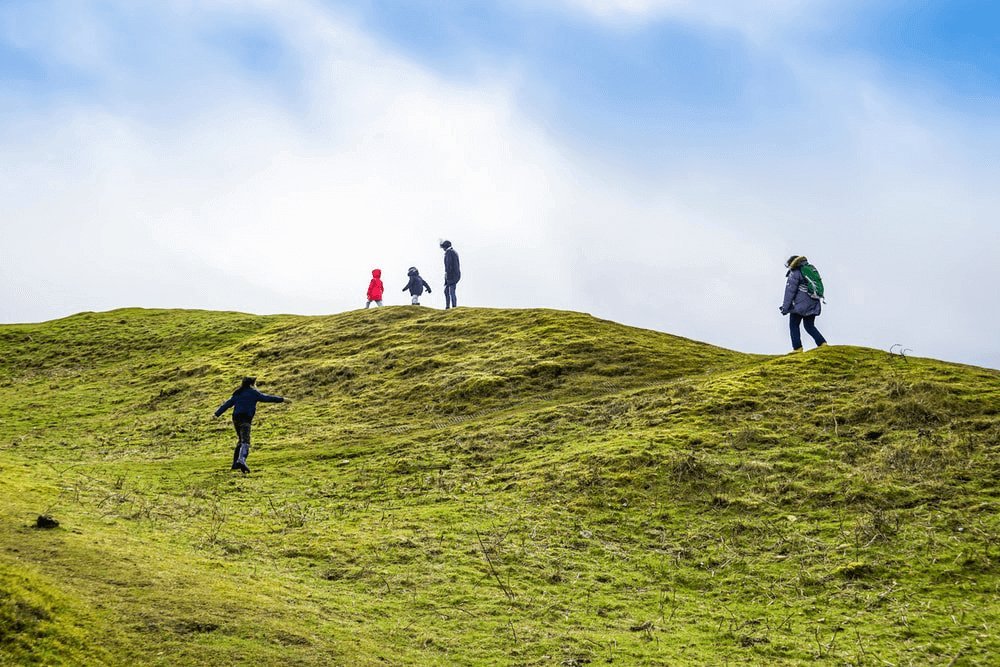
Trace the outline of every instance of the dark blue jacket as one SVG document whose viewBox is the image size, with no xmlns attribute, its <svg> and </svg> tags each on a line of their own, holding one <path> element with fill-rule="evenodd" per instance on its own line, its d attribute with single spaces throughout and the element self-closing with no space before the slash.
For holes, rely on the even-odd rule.
<svg viewBox="0 0 1000 667">
<path fill-rule="evenodd" d="M 405 291 L 409 290 L 411 296 L 420 296 L 426 288 L 428 293 L 431 293 L 431 288 L 416 270 L 408 273 L 409 277 L 409 283 L 401 290 L 405 292 Z"/>
<path fill-rule="evenodd" d="M 808 292 L 807 282 L 803 277 L 800 270 L 796 268 L 791 270 L 787 273 L 787 279 L 781 311 L 785 315 L 792 313 L 805 317 L 819 315 L 821 311 L 821 303 L 819 299 L 812 298 Z"/>
<path fill-rule="evenodd" d="M 265 394 L 252 387 L 247 387 L 236 390 L 232 397 L 219 407 L 215 414 L 218 417 L 232 406 L 234 415 L 244 415 L 252 418 L 256 410 L 256 404 L 259 402 L 266 402 L 277 403 L 284 402 L 285 398 L 278 396 L 274 396 Z"/>
<path fill-rule="evenodd" d="M 459 256 L 454 248 L 448 247 L 444 254 L 445 278 L 445 285 L 452 285 L 460 281 L 461 276 Z"/>
</svg>

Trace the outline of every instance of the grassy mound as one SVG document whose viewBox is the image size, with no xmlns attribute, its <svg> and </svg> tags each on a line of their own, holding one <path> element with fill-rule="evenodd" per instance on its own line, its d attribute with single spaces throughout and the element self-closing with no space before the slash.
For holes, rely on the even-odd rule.
<svg viewBox="0 0 1000 667">
<path fill-rule="evenodd" d="M 0 664 L 607 664 L 990 664 L 998 653 L 1000 372 L 837 346 L 788 357 L 751 356 L 563 311 L 388 308 L 327 317 L 251 316 L 234 313 L 122 310 L 0 330 Z M 234 437 L 229 421 L 211 416 L 244 374 L 257 374 L 261 390 L 297 399 L 292 405 L 263 405 L 257 414 L 248 478 L 228 470 Z M 61 521 L 55 530 L 30 527 L 42 512 Z"/>
</svg>

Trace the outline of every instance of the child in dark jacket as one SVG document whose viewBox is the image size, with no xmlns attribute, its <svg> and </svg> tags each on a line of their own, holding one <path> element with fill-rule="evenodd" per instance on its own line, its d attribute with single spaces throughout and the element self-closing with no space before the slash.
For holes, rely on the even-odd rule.
<svg viewBox="0 0 1000 667">
<path fill-rule="evenodd" d="M 373 277 L 369 285 L 367 293 L 367 300 L 365 308 L 368 309 L 373 301 L 380 308 L 383 304 L 382 300 L 384 288 L 381 278 L 381 269 L 375 269 L 371 272 Z"/>
<path fill-rule="evenodd" d="M 233 408 L 232 421 L 239 439 L 233 454 L 232 470 L 240 470 L 245 474 L 251 472 L 246 463 L 246 459 L 249 453 L 251 425 L 258 402 L 291 403 L 290 399 L 264 394 L 255 388 L 256 378 L 252 377 L 245 377 L 242 381 L 241 386 L 233 392 L 232 396 L 216 410 L 215 417 L 219 416 L 231 407 Z"/>
<path fill-rule="evenodd" d="M 420 275 L 416 267 L 410 267 L 408 270 L 409 281 L 402 291 L 409 291 L 411 296 L 411 305 L 419 305 L 419 298 L 425 289 L 429 295 L 432 291 L 430 287 Z"/>
</svg>

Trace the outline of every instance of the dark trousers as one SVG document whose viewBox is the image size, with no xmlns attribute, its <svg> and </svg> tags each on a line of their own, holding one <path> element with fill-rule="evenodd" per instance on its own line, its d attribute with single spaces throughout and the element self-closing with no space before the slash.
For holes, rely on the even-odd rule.
<svg viewBox="0 0 1000 667">
<path fill-rule="evenodd" d="M 242 414 L 234 414 L 232 418 L 234 428 L 238 437 L 238 442 L 234 450 L 233 461 L 233 468 L 239 467 L 239 463 L 244 463 L 249 453 L 251 434 L 252 417 Z"/>
<path fill-rule="evenodd" d="M 803 316 L 793 313 L 789 313 L 789 320 L 790 332 L 792 345 L 795 350 L 800 349 L 802 345 L 800 329 L 800 323 L 803 325 L 806 331 L 813 339 L 817 346 L 825 344 L 826 340 L 815 326 L 815 316 Z"/>
<path fill-rule="evenodd" d="M 446 309 L 457 306 L 456 289 L 456 284 L 446 284 L 444 289 L 444 293 L 446 298 Z"/>
</svg>

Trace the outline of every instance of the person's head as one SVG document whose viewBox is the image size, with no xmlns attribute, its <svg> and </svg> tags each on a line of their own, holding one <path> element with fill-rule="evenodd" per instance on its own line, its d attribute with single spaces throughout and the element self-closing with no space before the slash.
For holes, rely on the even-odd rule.
<svg viewBox="0 0 1000 667">
<path fill-rule="evenodd" d="M 452 247 L 452 243 L 448 240 L 444 240 L 440 242 L 440 247 L 444 250 L 446 250 Z"/>
<path fill-rule="evenodd" d="M 807 258 L 804 256 L 797 255 L 793 255 L 789 257 L 785 264 L 786 268 L 790 269 L 794 269 L 806 262 Z"/>
<path fill-rule="evenodd" d="M 410 267 L 406 273 L 410 276 L 418 275 L 418 269 L 415 267 Z"/>
<path fill-rule="evenodd" d="M 376 268 L 372 270 L 372 274 L 373 278 L 378 279 L 380 278 L 381 274 L 381 270 Z"/>
<path fill-rule="evenodd" d="M 255 377 L 246 376 L 242 380 L 240 385 L 233 393 L 233 397 L 240 393 L 249 388 L 253 387 L 256 383 L 257 378 Z"/>
</svg>

